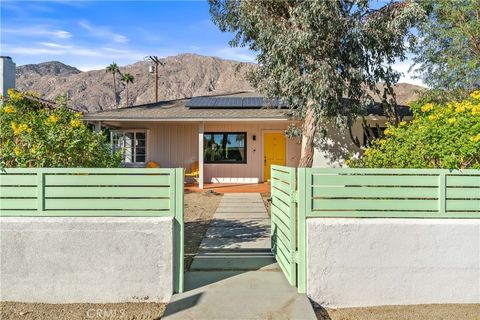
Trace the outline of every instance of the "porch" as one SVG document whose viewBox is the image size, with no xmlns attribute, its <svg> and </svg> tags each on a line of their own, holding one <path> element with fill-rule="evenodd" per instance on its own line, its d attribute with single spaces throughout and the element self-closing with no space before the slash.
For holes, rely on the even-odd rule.
<svg viewBox="0 0 480 320">
<path fill-rule="evenodd" d="M 257 193 L 264 194 L 270 192 L 270 182 L 264 182 L 260 183 L 247 184 L 243 183 L 204 183 L 202 190 L 197 183 L 185 183 L 185 192 L 202 192 L 211 190 L 216 193 L 222 193 L 220 194 L 229 193 Z"/>
<path fill-rule="evenodd" d="M 285 136 L 284 132 L 292 122 L 287 120 L 271 120 L 249 119 L 251 120 L 223 121 L 113 121 L 96 123 L 98 128 L 109 128 L 111 135 L 111 140 L 115 149 L 123 149 L 125 154 L 125 167 L 145 167 L 148 162 L 153 162 L 160 167 L 184 168 L 188 176 L 186 187 L 188 191 L 211 190 L 220 193 L 243 192 L 268 192 L 269 184 L 263 184 L 269 181 L 270 168 L 271 164 L 297 166 L 300 155 L 300 145 L 298 139 L 289 139 Z M 192 185 L 193 180 L 198 183 Z"/>
</svg>

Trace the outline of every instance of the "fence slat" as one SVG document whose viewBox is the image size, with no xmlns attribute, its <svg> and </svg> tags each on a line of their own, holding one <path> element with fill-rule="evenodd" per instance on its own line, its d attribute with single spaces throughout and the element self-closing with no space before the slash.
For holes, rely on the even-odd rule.
<svg viewBox="0 0 480 320">
<path fill-rule="evenodd" d="M 451 187 L 453 186 L 460 187 L 458 186 L 469 187 L 480 187 L 480 174 L 474 175 L 448 175 L 447 173 L 446 179 L 446 183 L 447 187 Z"/>
<path fill-rule="evenodd" d="M 1 186 L 0 199 L 5 198 L 13 198 L 11 197 L 20 198 L 36 198 L 37 194 L 37 190 L 38 191 L 36 186 Z"/>
<path fill-rule="evenodd" d="M 325 210 L 325 211 L 334 209 L 337 210 L 394 210 L 399 211 L 403 210 L 422 211 L 430 210 L 435 211 L 437 210 L 438 202 L 437 200 L 403 200 L 399 199 L 393 200 L 373 199 L 318 199 L 314 198 L 313 203 L 312 210 L 316 211 Z"/>
<path fill-rule="evenodd" d="M 480 200 L 473 201 L 459 200 L 447 200 L 446 203 L 446 208 L 447 212 L 452 211 L 456 211 L 479 212 L 480 214 Z"/>
<path fill-rule="evenodd" d="M 351 186 L 405 186 L 409 187 L 412 186 L 421 186 L 425 187 L 434 186 L 438 186 L 438 176 L 418 176 L 410 175 L 412 176 L 380 175 L 353 175 L 349 174 L 341 175 L 336 174 L 326 175 L 327 174 L 321 175 L 313 173 L 313 186 L 322 185 L 332 185 L 336 186 L 340 185 Z"/>
<path fill-rule="evenodd" d="M 74 185 L 89 186 L 126 186 L 130 185 L 143 186 L 166 186 L 170 185 L 170 175 L 160 175 L 134 174 L 102 175 L 93 174 L 91 175 L 83 174 L 85 175 L 55 175 L 45 174 L 45 185 L 48 186 Z"/>
<path fill-rule="evenodd" d="M 480 187 L 478 188 L 447 188 L 446 191 L 446 195 L 447 199 L 453 199 L 451 198 L 458 199 L 475 199 L 480 200 Z"/>
<path fill-rule="evenodd" d="M 95 210 L 130 209 L 153 209 L 166 210 L 170 209 L 171 201 L 169 198 L 161 199 L 59 199 L 47 198 L 45 201 L 45 210 L 53 210 L 57 209 L 63 210 L 72 209 Z"/>
<path fill-rule="evenodd" d="M 0 186 L 36 186 L 37 184 L 37 175 L 35 174 L 6 174 L 2 173 L 1 175 L 0 173 Z"/>
<path fill-rule="evenodd" d="M 163 187 L 149 186 L 143 186 L 139 187 L 131 186 L 125 186 L 121 187 L 115 186 L 93 187 L 77 186 L 79 187 L 59 186 L 55 187 L 51 186 L 45 188 L 45 197 L 49 198 L 53 197 L 60 198 L 135 198 L 169 197 L 170 193 L 170 187 L 168 186 Z"/>
<path fill-rule="evenodd" d="M 362 186 L 356 187 L 334 186 L 312 186 L 312 196 L 316 198 L 322 197 L 329 198 L 418 198 L 423 198 L 438 199 L 438 189 L 435 187 L 414 187 L 408 188 L 386 187 L 380 187 Z"/>
<path fill-rule="evenodd" d="M 14 209 L 21 210 L 29 210 L 27 209 L 36 210 L 37 208 L 37 199 L 35 198 L 28 198 L 26 199 L 1 199 L 0 202 L 0 209 L 1 211 L 6 210 L 10 210 Z"/>
</svg>

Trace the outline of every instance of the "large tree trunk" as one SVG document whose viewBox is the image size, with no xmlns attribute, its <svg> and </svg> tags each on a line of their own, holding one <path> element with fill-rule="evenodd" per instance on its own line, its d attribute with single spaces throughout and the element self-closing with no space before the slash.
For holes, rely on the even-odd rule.
<svg viewBox="0 0 480 320">
<path fill-rule="evenodd" d="M 307 110 L 305 119 L 303 123 L 302 130 L 302 135 L 301 158 L 299 163 L 299 167 L 312 167 L 313 162 L 314 148 L 314 140 L 316 133 L 316 127 L 313 106 L 309 106 Z"/>
</svg>

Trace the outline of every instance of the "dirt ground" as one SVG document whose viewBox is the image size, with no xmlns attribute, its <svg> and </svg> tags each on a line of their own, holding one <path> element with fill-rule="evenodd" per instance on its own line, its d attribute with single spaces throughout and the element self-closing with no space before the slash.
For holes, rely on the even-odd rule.
<svg viewBox="0 0 480 320">
<path fill-rule="evenodd" d="M 98 319 L 145 320 L 153 320 L 160 319 L 164 312 L 166 305 L 161 303 L 146 303 L 142 302 L 134 303 L 96 304 L 51 304 L 29 303 L 0 302 L 0 320 L 63 320 Z M 184 215 L 185 223 L 185 262 L 186 269 L 187 271 L 205 233 L 219 203 L 221 199 L 220 195 L 209 193 L 185 193 L 185 211 Z"/>
<path fill-rule="evenodd" d="M 104 304 L 51 304 L 29 303 L 0 302 L 0 319 L 5 320 L 69 320 L 100 319 L 144 320 L 153 320 L 160 319 L 164 312 L 165 308 L 165 304 L 157 303 L 126 303 Z"/>
<path fill-rule="evenodd" d="M 195 255 L 200 245 L 201 241 L 207 230 L 209 224 L 221 200 L 222 196 L 214 193 L 192 193 L 185 193 L 185 210 L 184 214 L 185 224 L 185 250 L 185 270 L 188 270 Z"/>
<path fill-rule="evenodd" d="M 262 198 L 267 211 L 268 215 L 271 216 L 271 196 L 270 192 L 266 193 L 261 193 L 261 196 Z"/>
<path fill-rule="evenodd" d="M 326 309 L 315 307 L 316 314 L 318 320 L 480 320 L 480 304 L 433 304 L 429 305 L 386 306 L 357 308 Z"/>
</svg>

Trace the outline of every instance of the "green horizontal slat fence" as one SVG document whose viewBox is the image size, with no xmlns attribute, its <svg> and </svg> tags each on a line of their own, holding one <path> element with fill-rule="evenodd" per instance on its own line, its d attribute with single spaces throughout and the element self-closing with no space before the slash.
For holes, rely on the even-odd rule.
<svg viewBox="0 0 480 320">
<path fill-rule="evenodd" d="M 295 168 L 271 165 L 271 195 L 272 199 L 271 212 L 272 234 L 272 250 L 278 263 L 283 271 L 286 277 L 291 285 L 296 285 L 297 277 L 297 266 L 295 257 L 297 248 L 296 241 L 296 203 L 295 199 L 296 183 L 296 173 Z"/>
<path fill-rule="evenodd" d="M 361 169 L 339 168 L 298 168 L 298 197 L 297 230 L 298 264 L 297 275 L 298 292 L 306 293 L 306 218 L 325 217 L 384 218 L 480 218 L 480 170 L 393 169 Z M 272 193 L 276 185 L 272 180 Z M 282 170 L 287 171 L 288 167 Z"/>
<path fill-rule="evenodd" d="M 301 192 L 307 194 L 305 213 L 306 217 L 346 217 L 421 218 L 480 218 L 480 170 L 446 170 L 424 169 L 355 169 L 309 168 L 299 170 L 305 170 L 306 184 Z"/>
<path fill-rule="evenodd" d="M 0 172 L 0 215 L 5 216 L 147 216 L 175 216 L 175 202 L 174 191 L 176 187 L 176 169 L 148 169 L 130 168 L 108 169 L 82 169 L 46 168 L 44 169 L 5 169 Z"/>
<path fill-rule="evenodd" d="M 38 168 L 34 169 L 0 169 L 0 216 L 61 217 L 116 217 L 173 217 L 175 226 L 174 234 L 175 240 L 175 286 L 177 292 L 183 292 L 183 232 L 184 228 L 183 217 L 183 184 L 184 174 L 183 169 L 156 169 L 122 168 L 111 169 L 95 168 Z"/>
</svg>

